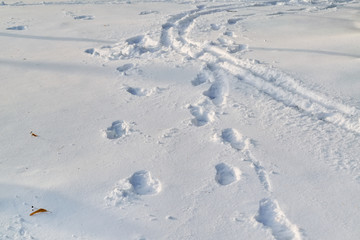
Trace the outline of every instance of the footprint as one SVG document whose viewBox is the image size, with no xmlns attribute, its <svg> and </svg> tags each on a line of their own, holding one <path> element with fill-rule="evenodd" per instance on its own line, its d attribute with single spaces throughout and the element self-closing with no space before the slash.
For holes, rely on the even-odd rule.
<svg viewBox="0 0 360 240">
<path fill-rule="evenodd" d="M 289 240 L 287 239 L 296 240 L 301 240 L 302 238 L 298 227 L 290 222 L 280 208 L 277 201 L 269 198 L 265 198 L 260 201 L 258 213 L 255 217 L 256 221 L 262 224 L 266 227 L 271 229 L 273 237 L 277 240 Z"/>
<path fill-rule="evenodd" d="M 207 82 L 209 82 L 213 79 L 212 78 L 211 74 L 204 70 L 204 71 L 201 72 L 197 74 L 197 75 L 191 82 L 193 86 L 198 86 Z"/>
<path fill-rule="evenodd" d="M 248 50 L 248 45 L 244 44 L 240 44 L 236 45 L 228 47 L 228 51 L 229 53 L 233 53 L 242 52 Z"/>
<path fill-rule="evenodd" d="M 228 185 L 235 182 L 239 181 L 241 176 L 241 172 L 238 168 L 230 166 L 224 163 L 220 163 L 215 166 L 216 172 L 217 170 L 215 179 L 218 184 L 223 185 Z"/>
<path fill-rule="evenodd" d="M 7 28 L 5 29 L 8 30 L 25 30 L 29 27 L 22 25 L 18 26 L 15 26 Z"/>
<path fill-rule="evenodd" d="M 72 17 L 76 20 L 93 20 L 94 18 L 94 16 L 88 15 L 82 15 L 78 16 L 74 16 Z"/>
<path fill-rule="evenodd" d="M 169 215 L 165 217 L 167 218 L 165 219 L 170 220 L 177 220 L 177 218 L 170 215 Z"/>
<path fill-rule="evenodd" d="M 243 18 L 231 18 L 233 19 L 228 19 L 228 24 L 233 25 L 237 23 L 239 21 L 243 20 Z"/>
<path fill-rule="evenodd" d="M 113 122 L 111 127 L 107 128 L 107 129 L 105 132 L 108 139 L 117 139 L 124 136 L 128 135 L 130 132 L 131 131 L 130 126 L 128 123 L 122 120 L 118 120 L 118 121 Z"/>
<path fill-rule="evenodd" d="M 229 88 L 227 82 L 223 80 L 216 80 L 210 87 L 208 90 L 203 93 L 203 94 L 211 99 L 215 105 L 221 105 L 226 103 L 227 95 L 228 97 Z"/>
<path fill-rule="evenodd" d="M 158 194 L 161 190 L 161 184 L 159 180 L 152 177 L 150 172 L 146 170 L 142 170 L 137 172 L 136 172 L 130 177 L 119 181 L 111 192 L 105 197 L 105 201 L 106 201 L 108 205 L 118 206 L 122 204 L 131 203 L 140 198 L 138 196 L 147 195 L 154 195 Z"/>
<path fill-rule="evenodd" d="M 231 147 L 237 150 L 244 150 L 248 149 L 250 142 L 249 143 L 250 140 L 244 137 L 235 129 L 231 128 L 226 128 L 228 129 L 224 129 L 221 134 L 221 137 L 224 143 L 228 143 L 232 146 Z"/>
<path fill-rule="evenodd" d="M 146 170 L 136 172 L 129 178 L 129 182 L 132 186 L 133 191 L 137 194 L 140 195 L 151 195 L 159 193 L 161 190 L 161 185 L 159 180 L 155 179 L 151 176 L 150 172 Z"/>
<path fill-rule="evenodd" d="M 124 75 L 128 75 L 127 71 L 133 68 L 135 66 L 131 63 L 127 63 L 129 64 L 125 64 L 123 65 L 118 67 L 117 70 L 118 71 Z"/>
<path fill-rule="evenodd" d="M 236 36 L 233 31 L 225 31 L 223 34 L 223 35 L 231 37 L 236 37 Z"/>
<path fill-rule="evenodd" d="M 137 36 L 127 39 L 126 42 L 131 45 L 134 44 L 138 44 L 142 42 L 145 36 L 144 35 L 141 35 Z"/>
<path fill-rule="evenodd" d="M 222 27 L 218 24 L 211 24 L 210 26 L 212 30 L 216 31 L 220 29 Z"/>
<path fill-rule="evenodd" d="M 157 11 L 151 10 L 149 11 L 143 11 L 138 14 L 141 15 L 146 15 L 152 14 L 156 14 L 160 13 Z"/>
<path fill-rule="evenodd" d="M 202 106 L 195 106 L 189 105 L 190 113 L 196 118 L 192 119 L 192 123 L 196 126 L 203 126 L 210 122 L 213 122 L 215 119 L 215 112 L 211 110 L 207 110 Z"/>
<path fill-rule="evenodd" d="M 127 90 L 127 92 L 133 95 L 138 96 L 150 96 L 152 92 L 150 89 L 150 91 L 143 88 L 138 88 L 128 87 Z"/>
</svg>

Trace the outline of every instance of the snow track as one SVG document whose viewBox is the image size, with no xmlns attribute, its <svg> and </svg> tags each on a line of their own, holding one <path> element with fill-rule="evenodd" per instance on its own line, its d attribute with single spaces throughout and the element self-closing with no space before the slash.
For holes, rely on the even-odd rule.
<svg viewBox="0 0 360 240">
<path fill-rule="evenodd" d="M 192 32 L 196 24 L 196 20 L 203 16 L 238 10 L 242 6 L 230 5 L 208 7 L 200 6 L 196 9 L 186 12 L 182 12 L 171 17 L 162 25 L 159 39 L 157 43 L 146 35 L 131 38 L 113 47 L 105 47 L 94 51 L 94 55 L 99 55 L 109 60 L 128 59 L 146 54 L 154 54 L 158 57 L 176 53 L 182 55 L 186 61 L 199 61 L 204 67 L 192 82 L 194 87 L 210 83 L 208 90 L 203 92 L 203 96 L 199 96 L 199 103 L 193 104 L 189 108 L 191 114 L 195 117 L 192 121 L 193 125 L 200 127 L 213 124 L 217 120 L 222 109 L 227 107 L 230 80 L 236 84 L 246 84 L 263 94 L 263 98 L 269 98 L 312 118 L 329 123 L 335 126 L 356 134 L 360 133 L 360 115 L 358 109 L 334 101 L 320 94 L 308 89 L 295 79 L 279 70 L 253 60 L 243 59 L 234 54 L 246 50 L 247 48 L 233 42 L 220 39 L 219 42 L 198 42 L 192 36 Z M 297 226 L 290 222 L 275 199 L 272 199 L 272 186 L 268 172 L 260 161 L 255 158 L 251 151 L 251 140 L 243 136 L 234 128 L 223 129 L 220 137 L 224 143 L 228 144 L 234 149 L 241 152 L 254 170 L 267 197 L 260 201 L 260 207 L 255 219 L 265 227 L 270 229 L 273 236 L 276 240 L 291 239 L 298 240 L 302 238 Z M 239 174 L 237 169 L 222 163 L 216 166 L 217 173 L 216 180 L 220 185 L 226 185 L 238 181 Z M 244 18 L 228 19 L 227 24 L 232 25 L 239 23 Z M 205 95 L 211 102 L 204 100 Z M 221 29 L 218 25 L 215 30 Z"/>
<path fill-rule="evenodd" d="M 226 4 L 225 5 L 209 6 L 202 5 L 193 10 L 179 13 L 172 16 L 162 25 L 158 42 L 149 36 L 153 33 L 130 38 L 114 46 L 105 46 L 99 49 L 86 50 L 94 55 L 98 55 L 108 60 L 127 59 L 143 56 L 147 58 L 153 55 L 160 59 L 168 55 L 177 54 L 182 56 L 185 62 L 195 61 L 205 66 L 191 82 L 194 88 L 210 85 L 208 90 L 204 91 L 198 102 L 187 107 L 193 117 L 192 124 L 198 127 L 214 125 L 221 117 L 219 113 L 226 107 L 230 84 L 243 85 L 249 86 L 260 93 L 259 101 L 266 101 L 270 99 L 294 110 L 312 119 L 314 125 L 318 124 L 317 121 L 325 122 L 356 135 L 360 133 L 360 111 L 354 107 L 334 100 L 322 94 L 309 89 L 300 81 L 281 71 L 258 61 L 241 58 L 241 52 L 247 51 L 248 47 L 238 43 L 220 38 L 215 41 L 200 42 L 195 38 L 196 24 L 197 20 L 208 15 L 215 15 L 239 10 L 244 5 Z M 303 239 L 296 225 L 292 224 L 281 210 L 276 200 L 271 200 L 273 189 L 268 172 L 263 165 L 251 152 L 251 140 L 243 137 L 237 130 L 229 128 L 223 130 L 220 137 L 224 143 L 230 144 L 232 148 L 242 153 L 250 164 L 262 185 L 267 197 L 260 201 L 260 207 L 256 220 L 265 227 L 271 229 L 273 237 L 278 240 L 287 239 Z M 222 185 L 236 182 L 238 178 L 232 169 L 224 163 L 217 165 L 217 182 Z M 234 25 L 253 15 L 229 18 L 224 25 L 211 25 L 212 31 L 218 31 L 225 25 Z M 233 32 L 225 31 L 224 35 L 229 37 L 233 36 Z"/>
<path fill-rule="evenodd" d="M 250 239 L 300 240 L 305 239 L 355 239 L 360 235 L 357 225 L 360 179 L 359 149 L 360 117 L 357 71 L 359 64 L 356 43 L 359 39 L 358 3 L 341 0 L 292 1 L 286 0 L 203 1 L 161 0 L 72 0 L 45 2 L 32 0 L 14 3 L 4 1 L 0 3 L 2 57 L 0 67 L 2 74 L 0 122 L 3 127 L 1 136 L 0 189 L 0 239 L 11 239 Z M 29 215 L 34 208 L 47 208 L 49 212 Z"/>
<path fill-rule="evenodd" d="M 203 16 L 237 10 L 244 6 L 229 5 L 225 5 L 206 7 L 203 5 L 194 10 L 177 14 L 169 18 L 167 22 L 163 24 L 161 29 L 160 40 L 157 42 L 146 36 L 138 36 L 128 39 L 124 42 L 111 47 L 107 46 L 91 51 L 95 55 L 99 55 L 110 60 L 123 59 L 127 59 L 149 53 L 153 53 L 159 56 L 171 53 L 169 51 L 175 51 L 179 54 L 184 56 L 188 61 L 195 60 L 200 60 L 209 65 L 208 72 L 214 76 L 214 81 L 209 89 L 205 94 L 217 105 L 225 103 L 228 92 L 228 81 L 226 81 L 226 75 L 230 75 L 238 79 L 240 84 L 245 84 L 255 88 L 260 92 L 276 101 L 294 109 L 317 120 L 326 122 L 338 127 L 357 134 L 360 134 L 360 111 L 354 107 L 333 100 L 321 94 L 308 89 L 300 82 L 287 74 L 264 64 L 251 60 L 239 58 L 230 53 L 233 49 L 237 48 L 238 45 L 224 43 L 220 44 L 212 42 L 201 43 L 192 38 L 191 33 L 197 19 Z M 193 81 L 193 85 L 198 85 L 205 81 L 203 74 Z M 228 24 L 234 24 L 242 19 L 238 19 L 236 22 L 232 21 Z M 204 55 L 210 55 L 211 57 L 204 57 Z"/>
</svg>

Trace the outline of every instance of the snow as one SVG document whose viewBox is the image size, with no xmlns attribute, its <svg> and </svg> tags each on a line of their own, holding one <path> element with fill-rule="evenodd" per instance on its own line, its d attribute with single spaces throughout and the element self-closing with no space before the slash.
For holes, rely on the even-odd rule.
<svg viewBox="0 0 360 240">
<path fill-rule="evenodd" d="M 357 1 L 293 1 L 229 1 L 225 0 L 203 1 L 88 0 L 52 1 L 25 0 L 20 2 L 4 1 L 0 2 L 0 82 L 0 155 L 0 239 L 267 239 L 357 239 L 360 234 L 358 223 L 360 195 L 360 83 L 359 79 L 360 5 Z M 33 206 L 49 211 L 30 216 Z"/>
</svg>

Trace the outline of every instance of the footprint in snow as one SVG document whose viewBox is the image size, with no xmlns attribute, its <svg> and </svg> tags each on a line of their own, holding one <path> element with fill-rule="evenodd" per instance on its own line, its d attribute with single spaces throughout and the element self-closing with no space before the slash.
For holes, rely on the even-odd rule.
<svg viewBox="0 0 360 240">
<path fill-rule="evenodd" d="M 280 208 L 278 202 L 269 198 L 265 198 L 260 201 L 259 206 L 258 214 L 255 216 L 255 220 L 260 223 L 264 225 L 265 227 L 270 228 L 275 239 L 280 240 L 285 240 L 289 239 L 296 240 L 300 240 L 302 239 L 300 231 L 298 227 L 289 221 L 284 213 Z"/>
<path fill-rule="evenodd" d="M 226 103 L 227 95 L 228 97 L 229 87 L 226 81 L 220 80 L 216 80 L 210 87 L 208 90 L 203 93 L 203 95 L 209 97 L 215 105 L 221 105 Z"/>
<path fill-rule="evenodd" d="M 221 139 L 222 139 L 224 143 L 228 143 L 232 146 L 231 147 L 237 150 L 244 150 L 248 149 L 250 142 L 250 140 L 249 139 L 244 137 L 235 129 L 231 128 L 226 128 L 228 129 L 224 129 L 221 134 Z"/>
<path fill-rule="evenodd" d="M 231 53 L 244 52 L 248 50 L 248 45 L 243 44 L 239 44 L 237 45 L 236 45 L 228 47 L 228 52 Z"/>
<path fill-rule="evenodd" d="M 131 185 L 134 192 L 139 195 L 151 195 L 159 193 L 161 190 L 161 185 L 159 180 L 155 179 L 151 176 L 150 172 L 146 170 L 142 170 L 142 171 L 135 172 L 129 179 L 129 181 Z"/>
<path fill-rule="evenodd" d="M 7 28 L 5 29 L 8 30 L 21 30 L 19 31 L 23 30 L 26 30 L 27 28 L 27 26 L 21 25 L 19 26 L 15 26 Z"/>
<path fill-rule="evenodd" d="M 239 21 L 243 20 L 243 18 L 231 18 L 233 19 L 228 19 L 228 24 L 233 25 L 237 23 Z"/>
<path fill-rule="evenodd" d="M 157 179 L 153 177 L 149 171 L 145 170 L 141 170 L 136 172 L 128 178 L 121 180 L 117 183 L 115 187 L 105 198 L 109 205 L 117 206 L 123 203 L 130 203 L 134 200 L 138 199 L 141 195 L 154 195 L 158 194 L 161 190 L 161 182 Z"/>
<path fill-rule="evenodd" d="M 216 31 L 220 29 L 222 27 L 220 25 L 216 24 L 211 24 L 210 26 L 212 30 Z"/>
<path fill-rule="evenodd" d="M 131 130 L 130 125 L 126 122 L 122 120 L 118 120 L 118 121 L 113 122 L 111 126 L 106 129 L 108 130 L 105 131 L 107 139 L 117 139 L 124 136 L 129 135 L 129 134 Z"/>
<path fill-rule="evenodd" d="M 122 74 L 124 75 L 128 75 L 128 70 L 132 69 L 134 66 L 132 63 L 127 63 L 129 64 L 125 64 L 123 65 L 118 67 L 117 70 L 118 71 Z"/>
<path fill-rule="evenodd" d="M 153 10 L 149 10 L 151 11 L 143 11 L 138 14 L 141 15 L 146 15 L 153 14 L 157 14 L 160 12 Z"/>
<path fill-rule="evenodd" d="M 228 185 L 232 183 L 236 182 L 240 180 L 241 172 L 238 168 L 234 167 L 231 166 L 224 163 L 220 163 L 215 166 L 216 171 L 216 175 L 215 179 L 217 183 L 224 186 L 224 185 Z"/>
<path fill-rule="evenodd" d="M 78 16 L 74 16 L 72 17 L 76 20 L 93 20 L 94 18 L 94 16 L 88 15 L 82 15 Z"/>
<path fill-rule="evenodd" d="M 127 88 L 127 92 L 135 96 L 150 96 L 152 92 L 152 91 L 147 90 L 143 88 L 139 88 L 129 87 Z"/>
<path fill-rule="evenodd" d="M 212 80 L 212 76 L 211 75 L 208 71 L 204 70 L 202 72 L 198 73 L 196 77 L 191 82 L 193 86 L 198 86 L 207 82 L 210 82 Z"/>
<path fill-rule="evenodd" d="M 193 106 L 191 105 L 189 106 L 190 112 L 195 118 L 190 122 L 196 126 L 202 126 L 206 125 L 206 124 L 214 121 L 215 119 L 215 112 L 211 110 L 207 110 L 202 106 Z"/>
<path fill-rule="evenodd" d="M 223 34 L 223 35 L 231 37 L 236 37 L 236 36 L 233 31 L 225 31 Z"/>
</svg>

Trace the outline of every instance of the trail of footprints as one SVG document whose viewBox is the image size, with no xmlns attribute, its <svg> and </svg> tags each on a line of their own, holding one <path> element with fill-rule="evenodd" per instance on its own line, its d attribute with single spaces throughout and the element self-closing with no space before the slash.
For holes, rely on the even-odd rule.
<svg viewBox="0 0 360 240">
<path fill-rule="evenodd" d="M 188 55 L 189 51 L 183 52 L 180 47 L 188 44 L 187 35 L 195 18 L 205 14 L 209 14 L 232 9 L 228 8 L 212 9 L 202 12 L 200 8 L 188 13 L 181 13 L 172 17 L 163 25 L 159 43 L 152 42 L 145 36 L 138 36 L 129 39 L 124 43 L 110 48 L 106 46 L 101 49 L 87 49 L 88 53 L 105 57 L 111 60 L 120 59 L 127 59 L 147 53 L 154 53 L 164 47 L 171 48 L 181 54 Z M 302 239 L 298 228 L 289 221 L 281 210 L 276 200 L 272 199 L 271 195 L 272 189 L 268 173 L 261 163 L 250 152 L 251 140 L 243 136 L 234 128 L 222 129 L 220 136 L 223 143 L 228 145 L 232 148 L 243 153 L 253 168 L 255 173 L 268 196 L 259 202 L 259 209 L 254 218 L 259 223 L 270 229 L 275 239 Z M 194 118 L 191 122 L 194 126 L 200 127 L 214 122 L 217 118 L 216 111 L 226 105 L 229 90 L 228 73 L 232 73 L 227 66 L 219 67 L 219 62 L 205 62 L 204 68 L 191 82 L 194 87 L 205 84 L 211 84 L 197 103 L 188 106 L 190 113 Z M 117 206 L 132 202 L 142 195 L 153 195 L 161 192 L 161 184 L 159 180 L 152 177 L 149 171 L 143 170 L 135 173 L 130 177 L 119 181 L 114 188 L 105 198 L 109 205 Z M 241 169 L 222 162 L 215 165 L 215 181 L 222 187 L 234 184 L 241 179 Z M 121 121 L 116 121 L 106 130 L 107 138 L 114 139 L 127 135 L 129 131 L 128 125 Z M 189 56 L 200 56 L 206 52 L 210 53 L 218 59 L 225 54 L 215 47 L 191 50 Z M 146 89 L 127 87 L 128 93 L 138 96 L 147 96 Z M 134 64 L 126 64 L 116 69 L 125 76 Z M 232 53 L 245 49 L 242 45 L 238 45 L 229 52 Z M 234 24 L 242 19 L 229 19 L 227 24 Z M 216 30 L 221 29 L 218 25 L 212 24 L 211 29 Z"/>
<path fill-rule="evenodd" d="M 113 46 L 105 46 L 99 49 L 87 49 L 87 53 L 105 58 L 109 60 L 128 59 L 146 54 L 155 54 L 160 55 L 173 53 L 180 54 L 190 61 L 196 59 L 204 63 L 204 67 L 190 83 L 195 87 L 206 84 L 210 85 L 208 90 L 204 91 L 198 102 L 188 106 L 189 112 L 193 117 L 191 124 L 197 127 L 208 125 L 219 119 L 218 113 L 226 105 L 229 92 L 229 78 L 235 79 L 239 82 L 250 86 L 272 99 L 318 120 L 327 122 L 353 133 L 360 133 L 360 115 L 357 109 L 331 100 L 320 94 L 307 89 L 291 77 L 280 71 L 252 60 L 240 59 L 236 53 L 246 51 L 248 47 L 220 37 L 217 41 L 204 44 L 191 39 L 191 32 L 194 27 L 195 19 L 205 15 L 236 11 L 238 6 L 230 4 L 224 5 L 207 7 L 203 5 L 193 10 L 172 16 L 162 27 L 159 41 L 154 41 L 147 35 L 135 36 Z M 267 196 L 259 201 L 259 211 L 254 215 L 254 219 L 272 232 L 273 237 L 278 240 L 291 239 L 298 240 L 302 238 L 299 228 L 289 220 L 281 209 L 277 200 L 272 197 L 272 188 L 269 174 L 261 162 L 255 158 L 251 151 L 251 140 L 232 128 L 222 129 L 220 136 L 221 142 L 244 155 L 256 174 Z M 152 177 L 150 172 L 144 170 L 135 173 L 130 177 L 119 182 L 106 198 L 109 204 L 118 205 L 124 202 L 128 202 L 140 195 L 147 194 L 157 194 L 161 189 L 160 181 Z M 215 166 L 215 181 L 221 186 L 233 185 L 241 179 L 241 170 L 222 161 Z M 106 130 L 107 138 L 113 139 L 125 136 L 128 131 L 125 123 L 116 121 Z M 136 96 L 148 96 L 148 92 L 142 88 L 128 87 L 127 92 Z M 117 69 L 121 74 L 126 75 L 135 67 L 130 63 L 118 67 Z M 229 26 L 237 24 L 252 15 L 230 18 L 226 21 Z M 210 30 L 217 31 L 222 30 L 222 24 L 210 24 Z M 223 34 L 228 37 L 234 36 L 232 31 L 227 29 Z"/>
</svg>

